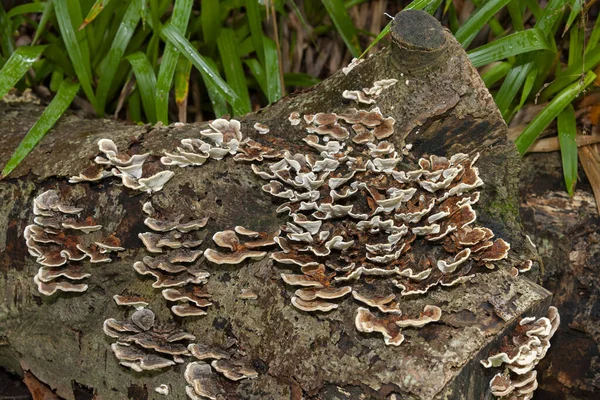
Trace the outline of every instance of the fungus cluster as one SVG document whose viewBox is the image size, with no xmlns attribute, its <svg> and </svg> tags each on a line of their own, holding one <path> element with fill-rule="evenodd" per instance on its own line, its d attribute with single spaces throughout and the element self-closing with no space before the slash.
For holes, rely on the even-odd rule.
<svg viewBox="0 0 600 400">
<path fill-rule="evenodd" d="M 195 336 L 172 326 L 156 324 L 155 315 L 151 310 L 145 308 L 135 311 L 128 320 L 121 321 L 111 318 L 104 321 L 103 330 L 107 336 L 117 339 L 110 347 L 121 365 L 132 369 L 137 372 L 160 369 L 184 362 L 183 356 L 190 356 L 187 345 L 190 340 L 194 340 Z"/>
<path fill-rule="evenodd" d="M 199 132 L 207 141 L 197 138 L 185 139 L 181 140 L 181 146 L 177 148 L 177 153 L 167 153 L 161 158 L 161 162 L 165 165 L 176 165 L 182 167 L 203 165 L 210 158 L 216 160 L 222 160 L 227 154 L 235 155 L 238 151 L 242 138 L 242 134 L 240 130 L 240 122 L 234 119 L 229 120 L 223 119 L 217 119 L 209 122 L 209 129 L 205 129 Z"/>
<path fill-rule="evenodd" d="M 400 163 L 410 149 L 408 145 L 399 150 L 387 138 L 393 134 L 395 121 L 392 117 L 384 117 L 377 106 L 369 111 L 350 108 L 341 113 L 290 114 L 290 123 L 305 129 L 307 151 L 294 153 L 285 150 L 277 161 L 264 166 L 252 164 L 253 171 L 268 182 L 262 189 L 283 202 L 276 211 L 289 214 L 289 220 L 282 228 L 282 234 L 274 239 L 282 250 L 271 255 L 274 260 L 300 269 L 301 274 L 285 273 L 281 277 L 287 284 L 299 287 L 291 303 L 300 310 L 328 312 L 338 307 L 337 301 L 351 292 L 357 301 L 365 300 L 374 288 L 379 300 L 362 302 L 384 316 L 380 317 L 365 308 L 359 310 L 356 320 L 357 329 L 364 332 L 382 332 L 388 344 L 400 344 L 402 340 L 399 331 L 406 319 L 393 299 L 383 302 L 400 289 L 401 296 L 423 294 L 437 286 L 452 286 L 469 280 L 481 265 L 493 270 L 496 262 L 507 257 L 510 245 L 501 239 L 495 239 L 491 229 L 475 226 L 476 216 L 473 206 L 480 198 L 476 189 L 483 185 L 475 163 L 478 157 L 459 153 L 449 157 L 430 156 L 421 158 L 412 170 Z M 427 323 L 437 321 L 442 310 L 429 304 L 417 320 Z"/>
<path fill-rule="evenodd" d="M 192 400 L 210 399 L 215 400 L 223 397 L 224 391 L 213 369 L 226 378 L 233 381 L 256 378 L 258 374 L 255 370 L 242 361 L 232 359 L 228 352 L 218 349 L 210 348 L 195 344 L 188 346 L 191 353 L 198 361 L 191 362 L 187 365 L 184 376 L 187 383 L 186 392 Z M 212 360 L 210 364 L 205 361 Z"/>
<path fill-rule="evenodd" d="M 94 160 L 95 164 L 82 171 L 78 176 L 74 176 L 69 179 L 69 183 L 90 182 L 94 182 L 112 176 L 119 178 L 125 187 L 150 193 L 160 191 L 163 187 L 175 174 L 171 171 L 157 171 L 155 165 L 151 164 L 145 164 L 150 153 L 130 155 L 132 154 L 119 152 L 115 143 L 109 139 L 101 139 L 98 143 L 99 149 L 105 156 L 97 156 Z"/>
<path fill-rule="evenodd" d="M 34 277 L 34 281 L 39 292 L 45 295 L 51 295 L 58 291 L 73 292 L 86 292 L 88 285 L 81 282 L 92 275 L 84 271 L 84 264 L 86 257 L 92 263 L 98 263 L 111 262 L 110 253 L 124 250 L 120 245 L 120 240 L 114 236 L 103 237 L 102 225 L 98 224 L 92 217 L 82 218 L 81 214 L 85 208 L 72 205 L 61 199 L 57 191 L 53 190 L 48 190 L 36 197 L 33 203 L 34 223 L 27 226 L 24 231 L 24 236 L 29 253 L 36 258 L 36 262 L 42 265 Z"/>
<path fill-rule="evenodd" d="M 241 226 L 236 226 L 233 230 L 229 230 L 216 232 L 213 236 L 213 241 L 221 250 L 207 249 L 204 254 L 207 260 L 216 264 L 238 264 L 247 259 L 258 260 L 264 258 L 267 254 L 264 248 L 275 244 L 274 238 L 280 235 L 280 230 L 270 234 L 263 232 L 258 232 L 250 230 Z M 245 240 L 241 241 L 239 236 L 243 236 Z"/>
<path fill-rule="evenodd" d="M 500 352 L 480 361 L 485 368 L 499 367 L 504 366 L 504 372 L 496 374 L 490 382 L 490 388 L 493 395 L 503 399 L 512 400 L 528 400 L 533 398 L 533 394 L 538 385 L 536 377 L 538 372 L 534 369 L 540 360 L 544 358 L 550 346 L 550 340 L 558 328 L 560 321 L 559 313 L 555 307 L 550 307 L 547 316 L 536 320 L 534 317 L 521 319 L 511 336 L 506 338 L 501 346 Z"/>
<path fill-rule="evenodd" d="M 356 101 L 357 103 L 372 104 L 376 103 L 376 99 L 381 95 L 382 91 L 396 84 L 398 79 L 383 79 L 385 80 L 375 81 L 371 88 L 364 88 L 361 90 L 347 90 L 343 91 L 342 95 L 344 98 Z"/>
<path fill-rule="evenodd" d="M 202 285 L 206 283 L 210 273 L 199 268 L 198 261 L 203 252 L 197 248 L 203 243 L 198 235 L 198 231 L 207 225 L 208 218 L 184 220 L 184 216 L 180 215 L 173 218 L 164 215 L 160 212 L 148 201 L 143 206 L 143 212 L 147 215 L 143 223 L 153 231 L 138 234 L 149 254 L 141 260 L 134 263 L 133 267 L 138 274 L 151 276 L 155 278 L 152 287 L 162 289 L 162 295 L 167 301 L 179 303 L 171 307 L 172 312 L 179 317 L 206 315 L 205 308 L 213 304 L 209 301 L 210 295 L 204 291 Z"/>
</svg>

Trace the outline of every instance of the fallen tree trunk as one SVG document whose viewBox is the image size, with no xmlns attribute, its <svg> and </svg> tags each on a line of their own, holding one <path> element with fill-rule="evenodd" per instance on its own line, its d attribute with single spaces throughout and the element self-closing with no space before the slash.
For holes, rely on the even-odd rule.
<svg viewBox="0 0 600 400">
<path fill-rule="evenodd" d="M 165 383 L 173 399 L 186 399 L 186 381 L 225 399 L 488 398 L 490 380 L 497 371 L 480 365 L 513 330 L 520 317 L 545 316 L 551 294 L 517 272 L 520 268 L 535 277 L 539 268 L 538 256 L 519 225 L 517 184 L 520 161 L 499 111 L 458 42 L 432 18 L 421 12 L 405 12 L 396 16 L 390 47 L 312 88 L 234 122 L 214 121 L 212 127 L 189 125 L 150 128 L 65 116 L 10 177 L 0 183 L 0 292 L 0 365 L 16 373 L 27 370 L 68 400 L 85 387 L 99 399 L 162 398 L 154 389 Z M 42 109 L 29 104 L 0 105 L 1 126 L 0 162 L 4 163 Z M 113 295 L 138 295 L 157 318 L 114 303 Z M 235 361 L 211 362 L 213 370 L 190 355 L 201 350 L 220 354 Z M 138 163 L 129 157 L 147 152 L 151 155 Z M 149 176 L 168 179 L 164 188 Z M 202 345 L 187 352 L 182 345 Z M 467 231 L 482 238 L 468 239 Z M 176 334 L 178 328 L 194 335 Z"/>
</svg>

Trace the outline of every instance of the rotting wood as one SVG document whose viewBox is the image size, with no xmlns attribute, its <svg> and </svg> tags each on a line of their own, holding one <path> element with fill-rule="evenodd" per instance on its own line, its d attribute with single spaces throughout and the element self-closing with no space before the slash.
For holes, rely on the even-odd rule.
<svg viewBox="0 0 600 400">
<path fill-rule="evenodd" d="M 0 235 L 0 289 L 5 295 L 0 306 L 1 331 L 0 365 L 14 371 L 28 370 L 66 399 L 74 399 L 74 384 L 92 389 L 99 399 L 161 398 L 153 389 L 167 383 L 173 399 L 185 399 L 184 363 L 156 372 L 138 373 L 120 366 L 110 350 L 112 340 L 102 333 L 104 320 L 125 320 L 133 314 L 113 303 L 112 295 L 134 293 L 148 301 L 159 322 L 173 321 L 203 344 L 223 348 L 249 364 L 259 377 L 236 382 L 217 376 L 226 399 L 282 399 L 301 394 L 311 399 L 391 398 L 394 393 L 405 399 L 478 398 L 489 394 L 489 381 L 495 372 L 483 369 L 478 361 L 489 356 L 522 316 L 545 316 L 551 294 L 524 277 L 511 275 L 511 268 L 533 259 L 532 276 L 538 272 L 539 259 L 520 228 L 516 184 L 520 161 L 513 145 L 506 139 L 506 127 L 492 99 L 459 44 L 428 15 L 412 11 L 399 14 L 392 32 L 393 44 L 346 73 L 341 72 L 304 93 L 292 95 L 263 110 L 240 118 L 242 134 L 276 150 L 288 149 L 292 154 L 307 150 L 305 126 L 290 124 L 290 114 L 342 113 L 353 107 L 369 110 L 374 106 L 357 103 L 344 97 L 342 92 L 363 90 L 369 97 L 374 83 L 396 78 L 398 82 L 377 94 L 376 104 L 384 115 L 395 119 L 392 137 L 385 138 L 397 149 L 406 149 L 405 143 L 412 145 L 400 164 L 404 170 L 418 169 L 417 160 L 424 155 L 451 156 L 461 152 L 479 158 L 476 164 L 484 184 L 475 207 L 478 225 L 492 229 L 495 235 L 512 245 L 507 258 L 495 263 L 493 272 L 479 266 L 474 277 L 458 286 L 433 288 L 425 295 L 398 299 L 407 316 L 417 318 L 426 305 L 439 307 L 441 315 L 424 313 L 430 323 L 421 328 L 403 328 L 404 342 L 398 346 L 385 345 L 382 335 L 357 332 L 354 319 L 359 303 L 349 297 L 336 301 L 337 309 L 326 314 L 303 313 L 290 304 L 294 289 L 280 280 L 280 273 L 297 273 L 297 269 L 265 259 L 233 266 L 200 261 L 200 266 L 211 274 L 205 287 L 215 305 L 207 308 L 206 315 L 189 319 L 174 318 L 162 295 L 132 269 L 133 262 L 147 255 L 137 234 L 148 231 L 143 222 L 142 206 L 151 197 L 123 188 L 114 177 L 94 183 L 67 184 L 67 180 L 93 164 L 99 138 L 112 138 L 119 148 L 138 154 L 150 152 L 149 167 L 163 170 L 159 160 L 167 152 L 173 153 L 181 139 L 199 137 L 199 126 L 189 125 L 150 128 L 124 125 L 106 120 L 83 120 L 74 115 L 64 118 L 11 176 L 0 184 L 0 222 L 7 228 Z M 266 182 L 255 175 L 248 165 L 228 157 L 197 167 L 171 168 L 175 174 L 162 191 L 151 195 L 152 203 L 169 215 L 192 213 L 211 222 L 200 232 L 204 248 L 217 248 L 211 238 L 220 231 L 219 241 L 235 253 L 249 247 L 230 233 L 237 226 L 259 232 L 274 232 L 289 218 L 274 211 L 281 204 L 260 189 Z M 40 266 L 28 255 L 23 237 L 24 227 L 32 222 L 32 201 L 45 190 L 54 190 L 81 207 L 109 232 L 117 236 L 125 249 L 109 263 L 89 268 L 88 292 L 40 296 L 32 280 Z M 4 162 L 40 112 L 40 107 L 20 104 L 0 106 L 3 141 L 0 145 L 0 162 Z M 215 366 L 236 377 L 240 367 L 223 361 Z M 243 288 L 251 288 L 258 300 L 246 301 L 236 298 Z M 269 133 L 263 136 L 252 127 L 258 122 L 269 127 Z M 441 254 L 439 245 L 431 245 L 431 254 Z"/>
</svg>

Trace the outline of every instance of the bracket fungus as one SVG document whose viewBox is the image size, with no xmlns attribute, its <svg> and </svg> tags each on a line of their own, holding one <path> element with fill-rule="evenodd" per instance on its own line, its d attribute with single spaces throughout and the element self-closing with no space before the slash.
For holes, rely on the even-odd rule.
<svg viewBox="0 0 600 400">
<path fill-rule="evenodd" d="M 236 226 L 233 230 L 220 231 L 213 235 L 213 241 L 221 248 L 230 250 L 227 253 L 209 248 L 204 253 L 207 260 L 216 264 L 238 264 L 248 259 L 258 260 L 264 258 L 267 254 L 264 248 L 275 244 L 274 239 L 280 234 L 280 230 L 270 234 L 263 232 L 254 232 L 240 226 Z M 238 235 L 238 234 L 249 239 L 242 242 Z"/>
<path fill-rule="evenodd" d="M 208 218 L 192 219 L 185 221 L 183 214 L 173 218 L 159 212 L 150 201 L 143 203 L 142 210 L 147 216 L 143 223 L 154 231 L 141 233 L 139 236 L 148 252 L 154 254 L 134 263 L 133 267 L 139 274 L 153 276 L 157 280 L 151 285 L 155 288 L 165 288 L 162 293 L 166 300 L 174 302 L 183 302 L 171 307 L 171 311 L 176 315 L 181 317 L 206 315 L 204 308 L 212 305 L 206 298 L 211 297 L 202 291 L 200 285 L 206 283 L 210 274 L 206 271 L 200 269 L 197 261 L 204 251 L 197 249 L 203 242 L 195 233 L 206 226 Z"/>
<path fill-rule="evenodd" d="M 102 225 L 96 223 L 92 217 L 83 218 L 79 217 L 85 208 L 71 205 L 61 198 L 56 190 L 47 190 L 36 197 L 33 201 L 34 223 L 27 226 L 24 231 L 24 236 L 29 253 L 36 258 L 36 262 L 41 265 L 37 274 L 33 278 L 39 292 L 48 296 L 52 295 L 58 291 L 71 292 L 85 292 L 89 286 L 81 282 L 92 275 L 84 271 L 85 258 L 88 258 L 91 263 L 111 262 L 110 253 L 124 250 L 120 245 L 120 240 L 114 236 L 103 237 Z"/>
<path fill-rule="evenodd" d="M 142 309 L 134 312 L 128 320 L 121 321 L 111 318 L 104 321 L 103 330 L 106 335 L 118 340 L 110 345 L 120 364 L 138 372 L 165 368 L 176 364 L 181 356 L 190 354 L 187 348 L 187 342 L 195 339 L 194 335 L 170 326 L 156 324 L 154 313 L 148 309 Z"/>
<path fill-rule="evenodd" d="M 493 395 L 500 398 L 509 400 L 528 400 L 533 398 L 534 392 L 538 385 L 536 378 L 537 372 L 534 368 L 545 356 L 550 346 L 550 340 L 560 325 L 560 316 L 557 309 L 551 306 L 546 317 L 538 318 L 522 318 L 509 337 L 505 337 L 499 352 L 489 357 L 485 360 L 481 360 L 481 364 L 486 368 L 499 367 L 504 366 L 504 371 L 496 374 L 490 382 L 490 388 Z"/>
<path fill-rule="evenodd" d="M 94 160 L 96 165 L 89 167 L 76 176 L 69 178 L 69 183 L 90 182 L 94 182 L 106 178 L 114 176 L 120 179 L 125 187 L 132 189 L 150 193 L 160 191 L 164 186 L 175 174 L 171 171 L 158 171 L 155 165 L 145 163 L 150 155 L 149 153 L 141 154 L 133 154 L 123 153 L 119 151 L 115 143 L 109 139 L 101 139 L 98 143 L 99 150 L 103 153 L 103 156 L 97 156 Z"/>
<path fill-rule="evenodd" d="M 428 304 L 425 314 L 435 310 L 431 317 L 405 321 L 397 302 L 388 305 L 370 301 L 364 285 L 375 286 L 387 291 L 381 298 L 395 294 L 388 291 L 399 288 L 401 296 L 424 294 L 433 288 L 453 286 L 467 282 L 479 271 L 495 268 L 495 264 L 508 256 L 510 245 L 502 239 L 493 239 L 494 234 L 489 228 L 475 226 L 477 216 L 474 207 L 480 196 L 476 190 L 484 184 L 475 165 L 478 157 L 460 153 L 447 157 L 433 155 L 421 157 L 413 169 L 401 162 L 412 146 L 403 146 L 399 149 L 386 139 L 394 133 L 394 119 L 383 115 L 379 107 L 367 111 L 350 108 L 338 113 L 290 114 L 291 125 L 300 125 L 309 134 L 303 139 L 307 146 L 305 152 L 284 151 L 279 159 L 266 165 L 253 163 L 252 170 L 258 177 L 269 181 L 262 190 L 283 201 L 276 211 L 289 214 L 288 221 L 274 240 L 281 249 L 270 256 L 276 262 L 301 269 L 302 274 L 285 273 L 281 275 L 286 284 L 301 287 L 292 298 L 292 305 L 303 311 L 332 311 L 339 305 L 330 301 L 332 293 L 342 295 L 352 292 L 355 299 L 390 315 L 380 319 L 364 307 L 357 319 L 366 321 L 358 329 L 382 332 L 388 344 L 400 344 L 402 340 L 398 328 L 411 325 L 417 327 L 440 318 L 441 308 Z M 225 231 L 215 235 L 215 242 L 231 250 L 240 242 L 233 231 Z M 396 80 L 383 80 L 359 93 L 376 98 L 386 88 L 394 84 Z M 226 255 L 209 250 L 204 253 L 208 259 L 226 263 Z M 389 328 L 386 318 L 403 320 Z"/>
</svg>

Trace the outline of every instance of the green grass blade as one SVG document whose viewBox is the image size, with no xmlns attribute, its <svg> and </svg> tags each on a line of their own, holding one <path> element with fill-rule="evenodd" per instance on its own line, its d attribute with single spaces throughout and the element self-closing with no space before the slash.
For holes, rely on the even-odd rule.
<svg viewBox="0 0 600 400">
<path fill-rule="evenodd" d="M 576 126 L 576 119 L 573 106 L 570 103 L 558 116 L 557 120 L 558 130 L 558 135 L 560 147 L 563 170 L 564 179 L 567 191 L 572 197 L 577 180 L 578 152 L 576 140 L 577 131 Z"/>
<path fill-rule="evenodd" d="M 46 47 L 47 46 L 28 46 L 26 47 L 20 47 L 15 50 L 0 71 L 0 99 L 25 75 L 28 70 L 38 58 Z"/>
<path fill-rule="evenodd" d="M 468 47 L 468 46 L 474 37 L 474 34 L 478 33 L 489 20 L 502 8 L 511 0 L 488 0 L 483 6 L 479 7 L 476 11 L 459 29 L 455 34 L 456 39 L 461 43 L 464 48 Z"/>
<path fill-rule="evenodd" d="M 515 144 L 520 154 L 524 155 L 528 149 L 547 126 L 582 92 L 587 86 L 593 82 L 596 76 L 593 72 L 589 71 L 584 77 L 583 81 L 579 81 L 566 88 L 557 95 L 532 121 L 516 139 Z"/>
<path fill-rule="evenodd" d="M 512 25 L 515 31 L 521 31 L 525 30 L 523 19 L 523 13 L 521 7 L 521 2 L 517 0 L 514 0 L 509 2 L 506 6 L 512 21 Z"/>
<path fill-rule="evenodd" d="M 246 79 L 240 58 L 237 53 L 237 45 L 234 31 L 228 28 L 223 28 L 217 40 L 217 44 L 221 60 L 221 64 L 225 73 L 226 81 L 235 92 L 240 97 L 243 108 L 242 115 L 251 111 L 251 104 Z"/>
<path fill-rule="evenodd" d="M 538 20 L 539 20 L 543 12 L 543 10 L 540 6 L 538 0 L 523 0 L 527 7 L 531 12 L 537 21 Z"/>
<path fill-rule="evenodd" d="M 363 58 L 371 49 L 373 47 L 390 32 L 391 28 L 391 22 L 384 27 L 384 28 L 377 36 L 373 41 L 360 56 L 360 58 Z"/>
<path fill-rule="evenodd" d="M 262 19 L 260 12 L 259 4 L 258 0 L 245 0 L 246 15 L 251 34 L 252 40 L 257 57 L 261 64 L 261 65 L 265 65 L 265 60 L 263 40 Z"/>
<path fill-rule="evenodd" d="M 90 23 L 103 11 L 105 7 L 110 1 L 111 0 L 96 0 L 96 1 L 88 13 L 83 22 L 79 28 L 80 29 L 82 29 Z"/>
<path fill-rule="evenodd" d="M 223 97 L 232 107 L 236 115 L 241 115 L 245 108 L 242 100 L 220 76 L 214 67 L 212 67 L 207 63 L 208 59 L 205 60 L 184 36 L 176 29 L 172 25 L 167 25 L 162 29 L 161 34 L 172 44 L 176 47 L 179 52 L 191 61 L 201 74 L 208 89 L 220 93 Z"/>
<path fill-rule="evenodd" d="M 126 58 L 130 63 L 136 78 L 137 86 L 140 92 L 146 116 L 150 122 L 154 124 L 157 120 L 156 116 L 155 103 L 154 99 L 156 88 L 156 78 L 152 66 L 143 52 L 139 51 L 137 52 L 126 57 Z"/>
<path fill-rule="evenodd" d="M 74 23 L 78 26 L 81 24 L 81 12 L 78 0 L 55 0 L 55 10 L 62 38 L 66 46 L 66 49 L 81 86 L 91 104 L 92 104 L 99 115 L 104 111 L 97 107 L 95 96 L 92 87 L 92 78 L 89 54 L 85 40 L 80 40 L 74 29 Z M 74 19 L 73 14 L 77 19 L 76 15 L 79 11 L 79 21 Z M 85 31 L 79 31 L 80 33 Z"/>
<path fill-rule="evenodd" d="M 582 58 L 584 51 L 584 39 L 583 30 L 578 27 L 573 27 L 569 32 L 569 46 L 568 65 L 572 65 Z"/>
<path fill-rule="evenodd" d="M 141 17 L 140 13 L 143 0 L 132 0 L 129 5 L 124 15 L 117 32 L 112 42 L 111 48 L 102 63 L 104 67 L 100 76 L 96 95 L 98 108 L 104 111 L 108 95 L 111 85 L 129 42 Z"/>
<path fill-rule="evenodd" d="M 434 1 L 429 1 L 428 4 L 423 7 L 422 10 L 432 15 L 435 13 L 440 6 L 443 0 L 432 0 Z"/>
<path fill-rule="evenodd" d="M 600 64 L 600 46 L 598 46 L 582 57 L 581 57 L 575 61 L 562 72 L 542 93 L 541 100 L 545 101 L 550 98 L 550 97 L 581 77 L 582 71 L 587 71 L 591 70 Z"/>
<path fill-rule="evenodd" d="M 597 47 L 597 46 L 600 41 L 600 18 L 596 18 L 596 20 L 586 46 L 586 53 L 593 49 Z"/>
<path fill-rule="evenodd" d="M 170 41 L 166 44 L 157 78 L 156 95 L 156 107 L 157 119 L 164 124 L 168 124 L 168 115 L 169 93 L 173 82 L 173 78 L 179 56 L 175 47 L 175 44 Z M 193 0 L 176 0 L 174 6 L 169 29 L 175 31 L 184 38 L 185 33 L 190 16 L 193 3 Z M 155 29 L 160 29 L 156 26 Z"/>
<path fill-rule="evenodd" d="M 270 104 L 281 98 L 283 90 L 279 72 L 278 53 L 275 42 L 271 39 L 265 36 L 264 40 L 265 60 L 265 68 L 267 88 L 267 96 Z"/>
<path fill-rule="evenodd" d="M 0 53 L 6 57 L 8 57 L 15 51 L 14 32 L 12 28 L 12 21 L 7 17 L 5 11 L 0 3 L 0 41 L 1 51 Z"/>
<path fill-rule="evenodd" d="M 140 99 L 140 93 L 138 90 L 134 90 L 130 97 L 129 96 L 128 103 L 129 117 L 132 121 L 137 123 L 142 122 L 142 113 Z"/>
<path fill-rule="evenodd" d="M 476 68 L 490 63 L 491 62 L 500 60 L 523 53 L 544 49 L 551 50 L 545 39 L 542 31 L 534 28 L 509 35 L 472 50 L 467 53 L 471 61 Z"/>
<path fill-rule="evenodd" d="M 488 89 L 495 83 L 506 76 L 512 67 L 512 64 L 508 62 L 499 62 L 494 65 L 481 74 L 481 77 L 485 84 Z"/>
<path fill-rule="evenodd" d="M 220 33 L 221 25 L 221 17 L 220 0 L 203 0 L 201 3 L 201 15 L 200 15 L 202 26 L 202 31 L 204 42 L 210 46 L 214 46 Z"/>
<path fill-rule="evenodd" d="M 512 102 L 521 88 L 523 83 L 534 65 L 535 57 L 527 57 L 531 54 L 525 54 L 525 58 L 518 58 L 517 64 L 508 73 L 498 92 L 494 98 L 497 106 L 505 119 L 506 121 L 509 111 Z"/>
<path fill-rule="evenodd" d="M 304 87 L 308 87 L 313 86 L 321 82 L 319 78 L 313 76 L 305 73 L 284 73 L 284 81 L 286 86 Z"/>
<path fill-rule="evenodd" d="M 33 3 L 23 4 L 15 7 L 11 9 L 7 12 L 6 17 L 10 19 L 18 15 L 32 13 L 43 12 L 45 7 L 45 3 L 40 2 L 38 3 Z"/>
<path fill-rule="evenodd" d="M 65 79 L 61 85 L 56 95 L 23 139 L 2 171 L 0 179 L 5 177 L 19 165 L 19 164 L 43 137 L 55 124 L 71 104 L 80 87 L 79 83 L 73 82 L 69 79 Z"/>
<path fill-rule="evenodd" d="M 561 20 L 564 14 L 563 11 L 572 0 L 550 0 L 546 6 L 543 10 L 542 14 L 537 22 L 536 21 L 535 27 L 541 29 L 546 36 L 553 35 L 555 31 L 557 23 Z"/>
<path fill-rule="evenodd" d="M 179 121 L 185 123 L 187 114 L 187 102 L 189 91 L 189 84 L 192 64 L 189 60 L 182 56 L 180 56 L 178 62 L 175 74 L 175 99 L 179 112 Z"/>
<path fill-rule="evenodd" d="M 229 113 L 227 102 L 222 92 L 218 90 L 216 85 L 212 84 L 207 84 L 207 80 L 203 75 L 203 80 L 204 80 L 212 107 L 214 113 L 217 118 L 224 116 Z M 208 67 L 214 71 L 217 71 L 217 66 L 215 62 L 211 58 L 206 58 L 205 61 Z"/>
<path fill-rule="evenodd" d="M 356 29 L 346 9 L 342 0 L 321 0 L 326 9 L 330 17 L 346 45 L 354 57 L 360 57 L 361 52 Z"/>
<path fill-rule="evenodd" d="M 262 92 L 267 96 L 267 88 L 266 75 L 264 70 L 257 59 L 245 59 L 244 62 L 257 82 Z"/>
<path fill-rule="evenodd" d="M 40 37 L 43 33 L 48 22 L 54 13 L 54 0 L 47 0 L 44 7 L 41 18 L 39 23 L 32 43 L 36 43 Z"/>
<path fill-rule="evenodd" d="M 60 87 L 60 85 L 64 79 L 64 74 L 62 70 L 60 68 L 54 67 L 54 69 L 51 74 L 50 84 L 49 85 L 49 89 L 53 92 L 57 92 Z"/>
<path fill-rule="evenodd" d="M 535 83 L 538 72 L 538 66 L 534 65 L 529 71 L 524 83 L 521 96 L 521 99 L 517 108 L 512 112 L 515 112 L 521 109 L 525 103 L 530 94 L 533 87 Z"/>
<path fill-rule="evenodd" d="M 567 32 L 581 11 L 582 3 L 583 0 L 575 0 L 571 2 L 571 10 L 564 29 L 563 34 Z"/>
</svg>

